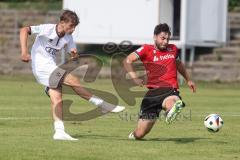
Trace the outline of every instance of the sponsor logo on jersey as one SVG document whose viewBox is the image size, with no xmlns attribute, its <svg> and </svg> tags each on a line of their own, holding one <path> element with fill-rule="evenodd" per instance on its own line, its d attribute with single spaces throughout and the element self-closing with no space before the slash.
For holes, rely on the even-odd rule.
<svg viewBox="0 0 240 160">
<path fill-rule="evenodd" d="M 155 55 L 153 60 L 154 62 L 159 61 L 170 59 L 174 59 L 175 58 L 173 54 L 169 54 L 162 56 L 163 55 L 157 56 Z"/>
<path fill-rule="evenodd" d="M 48 47 L 47 48 L 46 46 L 45 51 L 54 56 L 55 54 L 56 56 L 56 53 L 58 50 L 54 48 Z"/>
</svg>

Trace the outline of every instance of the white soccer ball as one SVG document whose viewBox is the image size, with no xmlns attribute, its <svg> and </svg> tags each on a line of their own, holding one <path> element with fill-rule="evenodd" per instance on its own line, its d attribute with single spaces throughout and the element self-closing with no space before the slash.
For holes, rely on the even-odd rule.
<svg viewBox="0 0 240 160">
<path fill-rule="evenodd" d="M 209 115 L 205 118 L 204 123 L 205 127 L 209 130 L 207 131 L 214 132 L 218 132 L 221 128 L 223 125 L 223 121 L 221 117 L 217 114 L 211 114 Z"/>
</svg>

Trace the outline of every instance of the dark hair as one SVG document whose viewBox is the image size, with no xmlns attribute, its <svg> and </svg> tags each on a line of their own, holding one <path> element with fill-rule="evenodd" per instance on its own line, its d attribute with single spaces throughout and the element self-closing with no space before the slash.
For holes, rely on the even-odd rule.
<svg viewBox="0 0 240 160">
<path fill-rule="evenodd" d="M 159 33 L 164 32 L 169 33 L 167 34 L 171 35 L 171 31 L 169 30 L 171 30 L 169 26 L 167 26 L 169 25 L 165 23 L 161 24 L 161 23 L 157 25 L 154 30 L 154 35 L 158 35 Z"/>
<path fill-rule="evenodd" d="M 60 17 L 60 21 L 63 21 L 67 23 L 70 22 L 74 24 L 76 27 L 79 23 L 79 18 L 76 13 L 70 10 L 63 10 L 63 12 L 61 16 Z"/>
</svg>

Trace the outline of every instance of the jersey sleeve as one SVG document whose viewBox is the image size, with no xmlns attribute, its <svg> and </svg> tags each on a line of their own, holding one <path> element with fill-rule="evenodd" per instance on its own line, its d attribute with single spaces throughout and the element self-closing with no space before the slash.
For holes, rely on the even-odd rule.
<svg viewBox="0 0 240 160">
<path fill-rule="evenodd" d="M 66 47 L 68 53 L 72 52 L 71 51 L 71 49 L 76 49 L 76 45 L 73 40 L 73 38 L 71 35 L 68 43 L 67 45 L 67 49 Z"/>
<path fill-rule="evenodd" d="M 30 28 L 30 33 L 28 34 L 41 34 L 39 33 L 43 32 L 44 28 L 44 25 L 38 25 L 36 26 L 32 26 L 28 27 Z"/>
<path fill-rule="evenodd" d="M 142 46 L 136 50 L 134 52 L 138 59 L 143 59 L 146 55 L 146 51 L 147 47 L 148 46 L 144 45 Z"/>
<path fill-rule="evenodd" d="M 176 56 L 176 60 L 180 60 L 180 54 L 177 47 L 175 46 L 174 48 Z"/>
</svg>

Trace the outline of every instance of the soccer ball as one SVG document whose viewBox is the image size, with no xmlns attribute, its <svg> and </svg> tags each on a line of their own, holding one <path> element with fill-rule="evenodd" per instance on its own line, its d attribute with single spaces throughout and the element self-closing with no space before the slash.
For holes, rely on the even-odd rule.
<svg viewBox="0 0 240 160">
<path fill-rule="evenodd" d="M 223 121 L 221 117 L 217 114 L 211 114 L 209 115 L 205 118 L 204 123 L 205 127 L 209 130 L 207 131 L 214 132 L 218 132 L 221 128 L 223 125 Z"/>
</svg>

